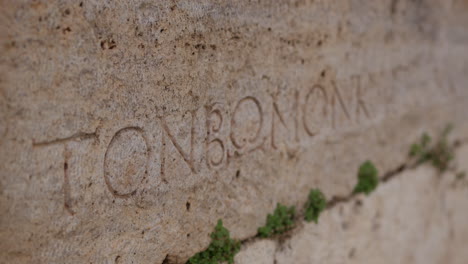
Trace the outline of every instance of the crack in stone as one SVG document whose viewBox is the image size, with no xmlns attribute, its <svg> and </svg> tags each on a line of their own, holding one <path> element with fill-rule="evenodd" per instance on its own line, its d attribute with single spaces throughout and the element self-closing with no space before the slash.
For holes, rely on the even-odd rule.
<svg viewBox="0 0 468 264">
<path fill-rule="evenodd" d="M 263 239 L 267 239 L 277 241 L 281 245 L 295 233 L 304 225 L 304 221 L 302 220 L 304 216 L 302 211 L 300 211 L 295 217 L 296 224 L 294 228 L 283 233 L 267 238 L 262 238 L 257 235 L 244 239 L 240 241 L 242 245 L 250 244 Z M 399 174 L 407 170 L 412 169 L 416 167 L 421 164 L 415 162 L 406 162 L 389 171 L 383 175 L 380 179 L 380 183 L 384 183 L 389 181 L 394 178 Z M 350 201 L 354 198 L 360 194 L 352 192 L 345 196 L 333 196 L 327 203 L 326 210 L 330 210 L 339 205 Z"/>
<path fill-rule="evenodd" d="M 254 243 L 263 239 L 271 240 L 276 242 L 275 247 L 274 264 L 278 263 L 277 262 L 276 257 L 276 253 L 281 251 L 285 242 L 289 239 L 296 233 L 304 226 L 303 213 L 301 210 L 295 217 L 296 225 L 290 230 L 282 234 L 277 235 L 267 238 L 262 238 L 257 235 L 244 239 L 240 241 L 242 247 L 243 246 L 249 244 Z M 383 175 L 380 179 L 380 183 L 384 183 L 388 182 L 404 172 L 410 170 L 414 169 L 423 164 L 423 163 L 415 161 L 408 157 L 408 160 L 395 168 L 383 174 Z M 345 196 L 334 196 L 327 202 L 327 206 L 325 210 L 330 210 L 337 206 L 337 205 L 349 202 L 360 194 L 351 192 L 351 193 Z M 459 139 L 454 141 L 452 145 L 454 150 L 468 143 L 468 139 Z M 449 168 L 448 171 L 453 171 L 453 168 Z"/>
</svg>

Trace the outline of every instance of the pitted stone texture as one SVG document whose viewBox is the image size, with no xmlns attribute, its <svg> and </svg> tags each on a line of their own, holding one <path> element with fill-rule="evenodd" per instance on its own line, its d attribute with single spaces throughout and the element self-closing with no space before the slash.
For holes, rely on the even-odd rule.
<svg viewBox="0 0 468 264">
<path fill-rule="evenodd" d="M 409 145 L 418 139 L 423 131 L 437 133 L 449 122 L 455 123 L 457 139 L 468 134 L 466 115 L 468 108 L 468 34 L 466 30 L 468 3 L 464 1 L 411 0 L 261 1 L 125 1 L 20 0 L 1 2 L 0 11 L 0 261 L 10 263 L 144 263 L 183 262 L 209 244 L 209 235 L 218 219 L 222 219 L 235 238 L 252 237 L 278 202 L 301 206 L 311 188 L 321 188 L 328 197 L 349 194 L 356 182 L 356 170 L 363 161 L 371 158 L 382 172 L 396 168 L 406 160 Z"/>
<path fill-rule="evenodd" d="M 251 263 L 266 264 L 270 264 L 274 263 L 274 261 L 277 245 L 276 241 L 264 239 L 265 240 L 258 241 L 254 243 L 246 245 L 242 248 L 242 251 L 238 253 L 235 257 L 235 263 Z"/>
</svg>

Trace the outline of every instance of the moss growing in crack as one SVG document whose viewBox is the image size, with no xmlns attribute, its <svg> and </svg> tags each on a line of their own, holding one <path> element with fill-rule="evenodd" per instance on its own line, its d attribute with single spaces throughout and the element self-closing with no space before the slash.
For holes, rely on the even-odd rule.
<svg viewBox="0 0 468 264">
<path fill-rule="evenodd" d="M 267 222 L 265 226 L 259 228 L 258 233 L 260 237 L 269 237 L 276 234 L 280 234 L 293 228 L 294 226 L 295 206 L 289 207 L 285 206 L 279 203 L 278 203 L 276 208 L 273 214 L 268 214 L 267 218 Z"/>
<path fill-rule="evenodd" d="M 420 142 L 412 144 L 410 150 L 409 155 L 412 157 L 418 157 L 420 162 L 421 162 L 425 161 L 429 159 L 428 152 L 429 148 L 429 144 L 431 140 L 431 138 L 427 133 L 423 133 L 421 137 Z"/>
<path fill-rule="evenodd" d="M 318 218 L 320 214 L 326 207 L 327 202 L 325 197 L 324 195 L 320 190 L 316 189 L 312 189 L 309 194 L 307 202 L 305 204 L 305 212 L 304 219 L 308 222 L 315 221 L 313 222 L 318 223 Z"/>
<path fill-rule="evenodd" d="M 226 262 L 230 264 L 234 263 L 234 256 L 239 252 L 240 248 L 240 242 L 234 240 L 230 238 L 230 234 L 228 230 L 223 226 L 222 220 L 218 220 L 218 222 L 213 233 L 211 233 L 211 238 L 212 240 L 208 248 L 204 251 L 198 253 L 188 260 L 187 264 L 216 264 Z"/>
<path fill-rule="evenodd" d="M 429 162 L 440 171 L 442 172 L 448 169 L 450 164 L 454 157 L 454 148 L 449 143 L 447 138 L 454 126 L 448 125 L 444 130 L 441 136 L 438 141 L 431 145 L 431 138 L 425 132 L 421 137 L 420 141 L 411 145 L 409 155 L 416 158 L 418 163 Z"/>
<path fill-rule="evenodd" d="M 371 193 L 378 185 L 378 172 L 376 168 L 372 162 L 370 161 L 366 161 L 359 167 L 358 176 L 358 182 L 355 187 L 353 192 L 356 193 L 364 193 L 367 195 Z"/>
</svg>

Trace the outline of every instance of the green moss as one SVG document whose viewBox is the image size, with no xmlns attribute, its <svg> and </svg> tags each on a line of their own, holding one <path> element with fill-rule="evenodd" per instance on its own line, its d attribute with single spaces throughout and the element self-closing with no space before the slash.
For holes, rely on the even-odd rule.
<svg viewBox="0 0 468 264">
<path fill-rule="evenodd" d="M 377 187 L 379 179 L 378 178 L 378 172 L 376 168 L 372 162 L 370 161 L 366 161 L 359 167 L 358 176 L 358 182 L 355 187 L 354 189 L 354 193 L 364 193 L 367 195 L 369 194 Z"/>
<path fill-rule="evenodd" d="M 289 207 L 285 206 L 279 203 L 278 203 L 276 208 L 273 214 L 268 214 L 267 219 L 266 225 L 258 229 L 258 233 L 260 237 L 269 237 L 276 234 L 280 234 L 294 227 L 295 206 Z"/>
<path fill-rule="evenodd" d="M 428 133 L 423 133 L 419 142 L 412 144 L 410 150 L 409 155 L 416 158 L 418 163 L 429 162 L 440 171 L 442 172 L 448 169 L 450 164 L 454 157 L 454 151 L 453 147 L 449 144 L 447 139 L 448 135 L 454 126 L 448 125 L 443 132 L 441 136 L 438 141 L 431 145 L 431 138 L 426 134 Z"/>
<path fill-rule="evenodd" d="M 234 240 L 230 238 L 230 234 L 228 230 L 223 226 L 222 220 L 218 220 L 218 222 L 213 233 L 211 235 L 212 240 L 208 248 L 204 251 L 198 253 L 189 259 L 187 263 L 192 264 L 215 264 L 224 262 L 228 262 L 230 264 L 234 263 L 234 256 L 239 252 L 240 248 L 240 242 Z"/>
<path fill-rule="evenodd" d="M 305 215 L 304 217 L 307 222 L 315 221 L 313 222 L 318 223 L 318 218 L 320 214 L 326 207 L 327 202 L 325 197 L 324 195 L 320 190 L 316 189 L 312 189 L 309 194 L 307 202 L 305 204 Z"/>
</svg>

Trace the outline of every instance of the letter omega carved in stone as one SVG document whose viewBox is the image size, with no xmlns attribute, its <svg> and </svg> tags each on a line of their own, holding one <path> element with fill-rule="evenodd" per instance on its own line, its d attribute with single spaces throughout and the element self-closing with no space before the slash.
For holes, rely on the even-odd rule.
<svg viewBox="0 0 468 264">
<path fill-rule="evenodd" d="M 248 96 L 239 100 L 232 114 L 231 121 L 231 129 L 230 138 L 234 146 L 238 149 L 244 148 L 247 142 L 252 143 L 256 141 L 259 137 L 263 126 L 263 111 L 260 103 L 258 99 L 252 96 Z M 236 137 L 235 131 L 239 126 L 240 122 L 237 120 L 236 122 L 236 115 L 241 106 L 249 101 L 253 103 L 258 113 L 258 127 L 256 131 L 252 137 L 247 139 L 245 138 L 240 138 Z M 243 119 L 243 125 L 245 123 Z"/>
</svg>

